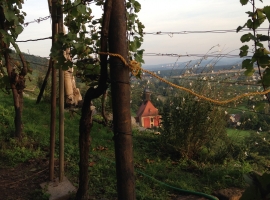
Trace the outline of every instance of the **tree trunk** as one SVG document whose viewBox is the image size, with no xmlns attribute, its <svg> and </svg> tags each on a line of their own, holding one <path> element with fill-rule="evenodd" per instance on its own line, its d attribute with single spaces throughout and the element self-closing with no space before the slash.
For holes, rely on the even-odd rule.
<svg viewBox="0 0 270 200">
<path fill-rule="evenodd" d="M 115 148 L 116 166 L 118 200 L 135 200 L 135 186 L 134 171 L 133 160 L 132 137 L 130 105 L 130 93 L 129 72 L 129 68 L 117 57 L 111 57 L 110 60 L 111 89 L 112 97 L 113 120 Z M 113 1 L 110 25 L 109 43 L 110 53 L 120 54 L 123 58 L 128 59 L 128 51 L 126 33 L 126 9 L 124 0 L 115 0 Z"/>
<path fill-rule="evenodd" d="M 10 63 L 9 46 L 1 40 L 1 47 L 3 50 L 4 57 L 10 84 L 11 90 L 12 90 L 14 107 L 15 111 L 15 119 L 14 117 L 15 129 L 14 136 L 20 139 L 21 139 L 23 130 L 22 119 L 23 97 L 23 90 L 25 87 L 25 80 L 24 78 L 27 73 L 27 68 L 25 60 L 21 53 L 19 53 L 20 58 L 23 66 L 19 74 L 17 73 L 16 72 L 13 68 Z M 0 29 L 7 32 L 7 26 L 3 8 L 0 7 Z"/>
<path fill-rule="evenodd" d="M 107 56 L 103 55 L 101 57 L 101 67 L 99 83 L 97 88 L 89 88 L 86 93 L 83 103 L 82 110 L 82 115 L 81 115 L 79 131 L 80 132 L 79 141 L 80 160 L 79 163 L 79 186 L 78 190 L 76 194 L 76 200 L 88 200 L 88 174 L 89 158 L 88 160 L 90 146 L 91 142 L 90 133 L 93 123 L 92 118 L 92 112 L 90 108 L 91 104 L 91 100 L 99 97 L 106 91 L 107 87 Z M 112 0 L 106 0 L 104 7 L 104 12 L 102 28 L 101 39 L 101 51 L 107 51 L 107 42 L 108 32 L 110 17 L 110 12 L 111 8 Z"/>
</svg>

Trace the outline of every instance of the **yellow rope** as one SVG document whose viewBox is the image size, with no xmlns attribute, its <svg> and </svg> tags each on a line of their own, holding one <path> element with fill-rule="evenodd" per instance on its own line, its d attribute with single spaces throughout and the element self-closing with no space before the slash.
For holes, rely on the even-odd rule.
<svg viewBox="0 0 270 200">
<path fill-rule="evenodd" d="M 270 92 L 270 89 L 260 92 L 255 92 L 245 93 L 234 97 L 230 99 L 221 101 L 209 98 L 202 95 L 196 93 L 189 89 L 172 83 L 158 76 L 152 72 L 144 69 L 142 68 L 141 67 L 139 62 L 133 60 L 128 63 L 121 55 L 107 52 L 100 52 L 99 54 L 112 56 L 120 58 L 123 63 L 130 68 L 131 72 L 134 76 L 136 76 L 142 71 L 149 74 L 163 82 L 173 87 L 187 92 L 197 97 L 213 103 L 216 104 L 226 104 L 248 96 L 264 95 Z"/>
</svg>

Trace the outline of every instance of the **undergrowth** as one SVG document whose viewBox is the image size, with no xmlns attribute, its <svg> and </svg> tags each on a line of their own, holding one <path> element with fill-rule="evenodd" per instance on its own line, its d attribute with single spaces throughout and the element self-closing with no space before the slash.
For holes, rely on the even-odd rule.
<svg viewBox="0 0 270 200">
<path fill-rule="evenodd" d="M 136 195 L 137 199 L 171 199 L 176 197 L 180 192 L 171 187 L 201 192 L 210 194 L 214 191 L 223 188 L 233 187 L 244 188 L 246 184 L 242 176 L 255 168 L 261 170 L 265 170 L 265 167 L 261 166 L 265 161 L 256 162 L 258 166 L 254 166 L 254 162 L 253 158 L 260 156 L 258 159 L 262 159 L 264 155 L 258 153 L 255 157 L 256 149 L 248 152 L 248 156 L 241 159 L 226 159 L 221 162 L 214 163 L 206 160 L 205 161 L 182 158 L 165 148 L 160 135 L 154 135 L 154 132 L 148 131 L 141 131 L 133 129 L 134 160 L 136 187 Z M 9 96 L 0 99 L 0 121 L 5 127 L 1 125 L 0 142 L 0 157 L 1 167 L 14 166 L 22 162 L 35 158 L 44 158 L 48 159 L 49 147 L 49 140 L 50 106 L 42 102 L 36 105 L 34 100 L 25 99 L 24 118 L 24 136 L 22 140 L 18 141 L 12 137 L 13 123 L 11 101 L 8 100 Z M 95 123 L 91 132 L 92 141 L 89 157 L 89 195 L 94 199 L 99 199 L 104 198 L 113 199 L 117 199 L 116 186 L 116 178 L 114 156 L 114 147 L 113 134 L 111 129 Z M 65 172 L 67 177 L 77 188 L 79 169 L 78 165 L 79 159 L 79 146 L 78 142 L 79 132 L 79 114 L 70 113 L 66 110 L 65 115 Z M 58 155 L 58 148 L 59 142 L 57 133 L 56 138 L 56 158 Z M 33 196 L 40 195 L 44 198 L 45 196 L 37 191 Z M 245 137 L 248 141 L 250 137 Z"/>
</svg>

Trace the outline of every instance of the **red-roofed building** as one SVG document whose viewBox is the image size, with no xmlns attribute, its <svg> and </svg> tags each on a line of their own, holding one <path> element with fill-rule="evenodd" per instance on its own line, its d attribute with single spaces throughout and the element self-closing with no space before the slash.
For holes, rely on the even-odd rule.
<svg viewBox="0 0 270 200">
<path fill-rule="evenodd" d="M 158 109 L 156 108 L 155 107 L 150 100 L 150 95 L 151 93 L 147 90 L 145 90 L 145 99 L 144 101 L 137 112 L 136 121 L 137 123 L 138 121 L 139 125 L 145 128 L 149 128 L 158 127 L 160 126 L 160 120 L 161 116 L 158 113 Z"/>
</svg>

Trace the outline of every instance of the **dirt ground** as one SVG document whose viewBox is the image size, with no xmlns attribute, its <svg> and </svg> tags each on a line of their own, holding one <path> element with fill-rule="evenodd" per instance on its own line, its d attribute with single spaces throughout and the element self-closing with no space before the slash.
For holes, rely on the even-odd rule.
<svg viewBox="0 0 270 200">
<path fill-rule="evenodd" d="M 33 197 L 36 191 L 41 188 L 39 184 L 45 182 L 49 175 L 48 161 L 44 160 L 28 160 L 30 161 L 20 164 L 13 168 L 0 169 L 0 200 L 21 200 L 38 199 L 35 197 Z"/>
</svg>

